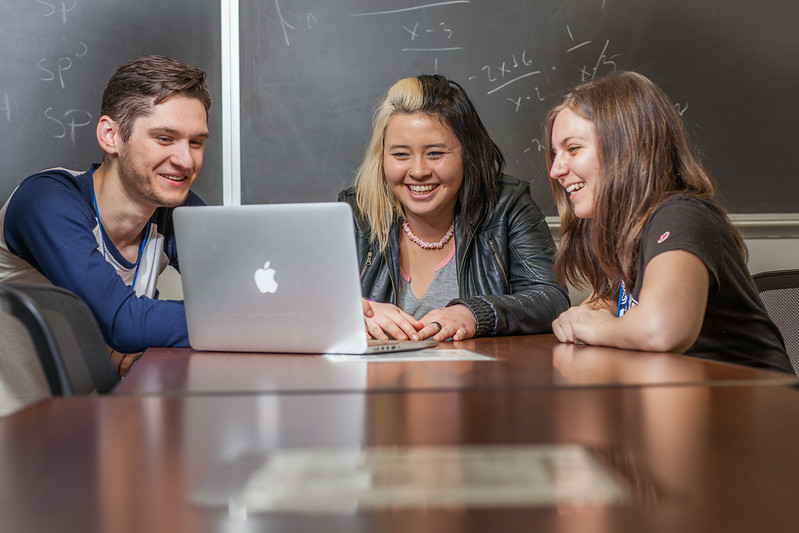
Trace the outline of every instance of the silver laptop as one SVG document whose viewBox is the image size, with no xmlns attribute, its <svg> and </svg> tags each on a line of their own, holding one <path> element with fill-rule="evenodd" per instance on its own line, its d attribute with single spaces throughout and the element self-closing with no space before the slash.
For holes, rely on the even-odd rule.
<svg viewBox="0 0 799 533">
<path fill-rule="evenodd" d="M 434 341 L 367 341 L 364 323 L 352 211 L 347 203 L 273 204 L 266 205 L 182 207 L 174 209 L 174 219 L 190 346 L 197 350 L 300 353 L 374 353 L 417 349 L 436 345 Z"/>
</svg>

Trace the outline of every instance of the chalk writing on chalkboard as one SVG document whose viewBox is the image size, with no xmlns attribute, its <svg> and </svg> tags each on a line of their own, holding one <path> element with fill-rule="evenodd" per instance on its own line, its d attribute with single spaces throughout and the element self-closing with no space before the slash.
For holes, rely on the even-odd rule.
<svg viewBox="0 0 799 533">
<path fill-rule="evenodd" d="M 52 106 L 47 106 L 44 111 L 44 116 L 51 123 L 56 125 L 53 137 L 57 139 L 68 139 L 75 147 L 76 137 L 75 133 L 77 128 L 89 126 L 92 122 L 93 116 L 90 112 L 79 108 L 70 108 L 63 111 L 57 110 Z M 64 75 L 74 66 L 73 58 L 68 56 L 63 56 L 56 60 L 52 60 L 48 58 L 42 58 L 37 62 L 36 67 L 42 73 L 40 80 L 44 82 L 57 82 L 62 89 L 67 88 L 67 80 Z M 76 51 L 73 56 L 77 60 L 87 57 L 89 47 L 84 43 L 79 41 L 75 46 Z"/>
<path fill-rule="evenodd" d="M 439 58 L 436 54 L 440 52 L 458 52 L 465 48 L 461 45 L 451 41 L 454 31 L 446 21 L 430 22 L 425 12 L 425 19 L 421 22 L 417 20 L 401 25 L 412 45 L 401 47 L 400 52 L 405 53 L 433 53 L 433 72 L 438 73 Z M 471 0 L 451 0 L 388 10 L 353 13 L 350 17 L 370 17 L 411 12 L 458 4 L 470 4 Z"/>
<path fill-rule="evenodd" d="M 412 42 L 424 36 L 424 34 L 431 34 L 439 32 L 448 40 L 452 38 L 453 32 L 447 25 L 445 22 L 440 22 L 438 28 L 420 28 L 420 24 L 418 21 L 414 21 L 413 28 L 403 24 L 403 28 L 409 35 Z"/>
<path fill-rule="evenodd" d="M 64 73 L 70 70 L 73 66 L 73 57 L 78 58 L 84 58 L 88 53 L 88 46 L 83 42 L 78 41 L 75 46 L 76 51 L 73 56 L 64 56 L 54 60 L 50 58 L 43 58 L 38 61 L 36 66 L 42 73 L 41 81 L 56 81 L 57 79 L 62 89 L 66 87 L 64 77 Z"/>
<path fill-rule="evenodd" d="M 408 36 L 414 45 L 401 48 L 402 53 L 407 53 L 420 52 L 425 53 L 456 52 L 464 49 L 463 47 L 449 41 L 453 38 L 453 30 L 449 28 L 446 22 L 440 22 L 432 27 L 428 27 L 422 24 L 418 21 L 414 21 L 413 26 L 403 25 L 402 27 L 408 34 Z M 433 71 L 438 73 L 438 56 L 433 57 L 434 63 Z M 424 42 L 415 42 L 419 40 Z"/>
<path fill-rule="evenodd" d="M 89 61 L 89 47 L 85 41 L 74 41 L 64 46 L 59 47 L 59 53 L 39 58 L 35 65 L 40 83 L 55 84 L 60 90 L 67 90 L 74 80 L 70 76 L 74 77 L 78 75 L 75 69 L 81 61 Z M 44 101 L 43 106 L 43 115 L 51 127 L 50 133 L 53 138 L 67 140 L 74 149 L 76 145 L 76 131 L 80 128 L 86 127 L 92 124 L 93 115 L 89 111 L 67 105 L 54 105 Z M 45 18 L 50 17 L 58 17 L 63 25 L 68 25 L 68 15 L 78 7 L 77 0 L 48 1 L 42 0 L 35 0 L 43 9 L 41 16 Z M 7 113 L 10 121 L 10 108 Z"/>
<path fill-rule="evenodd" d="M 67 15 L 77 7 L 77 0 L 72 0 L 72 2 L 63 1 L 56 2 L 40 0 L 34 0 L 46 9 L 44 16 L 47 17 L 56 16 L 60 16 L 63 24 L 67 24 Z"/>
<path fill-rule="evenodd" d="M 318 23 L 316 16 L 309 12 L 291 18 L 296 18 L 297 22 L 291 23 L 284 15 L 281 9 L 279 0 L 274 0 L 274 3 L 281 29 L 282 30 L 286 46 L 290 46 L 291 42 L 289 36 L 289 31 L 298 31 L 298 28 L 304 30 L 312 30 Z"/>
<path fill-rule="evenodd" d="M 52 106 L 45 109 L 44 114 L 46 118 L 54 123 L 58 126 L 57 131 L 53 136 L 58 139 L 62 139 L 68 137 L 74 147 L 75 145 L 76 129 L 88 126 L 92 123 L 92 114 L 84 110 L 78 109 L 69 109 L 59 116 Z"/>
<path fill-rule="evenodd" d="M 547 112 L 568 87 L 620 69 L 642 72 L 663 88 L 674 101 L 727 203 L 735 213 L 793 211 L 797 208 L 773 187 L 754 186 L 750 177 L 758 174 L 787 187 L 791 158 L 746 158 L 746 146 L 762 131 L 780 131 L 788 146 L 795 134 L 797 76 L 787 65 L 796 63 L 795 30 L 799 4 L 794 0 L 763 0 L 771 9 L 754 9 L 745 1 L 641 0 L 637 2 L 607 2 L 603 0 L 509 0 L 501 2 L 426 0 L 337 0 L 271 0 L 267 2 L 241 2 L 242 64 L 242 105 L 261 111 L 242 122 L 242 195 L 245 203 L 329 199 L 350 182 L 363 156 L 375 103 L 390 85 L 401 77 L 439 73 L 464 85 L 492 137 L 506 155 L 508 173 L 528 180 L 548 215 L 555 212 L 545 167 L 542 125 Z M 308 29 L 308 12 L 313 10 L 313 30 Z"/>
<path fill-rule="evenodd" d="M 393 14 L 412 11 L 422 10 L 434 7 L 437 7 L 455 4 L 470 4 L 472 0 L 450 0 L 448 1 L 443 1 L 420 5 L 381 11 L 363 12 L 352 14 L 351 17 L 359 17 L 379 15 Z"/>
</svg>

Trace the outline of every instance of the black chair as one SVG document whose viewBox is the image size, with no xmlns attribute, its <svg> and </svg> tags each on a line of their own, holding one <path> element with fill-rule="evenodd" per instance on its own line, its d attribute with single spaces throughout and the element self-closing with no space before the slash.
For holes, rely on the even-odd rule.
<svg viewBox="0 0 799 533">
<path fill-rule="evenodd" d="M 0 284 L 0 296 L 4 310 L 18 319 L 27 329 L 52 394 L 67 396 L 109 392 L 119 380 L 118 374 L 111 360 L 101 332 L 94 316 L 86 304 L 70 291 L 55 286 L 43 284 L 21 284 Z"/>
<path fill-rule="evenodd" d="M 38 354 L 27 327 L 13 314 L 9 310 L 11 303 L 6 292 L 0 290 L 0 416 L 6 416 L 34 403 L 53 396 L 40 363 Z"/>
<path fill-rule="evenodd" d="M 766 271 L 752 276 L 768 313 L 782 334 L 786 350 L 796 375 L 799 376 L 799 270 Z"/>
</svg>

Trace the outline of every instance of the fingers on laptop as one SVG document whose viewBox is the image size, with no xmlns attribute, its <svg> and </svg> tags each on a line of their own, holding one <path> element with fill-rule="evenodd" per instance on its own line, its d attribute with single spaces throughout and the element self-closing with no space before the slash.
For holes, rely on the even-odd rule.
<svg viewBox="0 0 799 533">
<path fill-rule="evenodd" d="M 367 298 L 362 298 L 363 308 L 363 313 L 365 317 L 370 317 L 374 316 L 374 313 L 371 306 L 371 301 L 366 299 Z"/>
<path fill-rule="evenodd" d="M 370 302 L 370 306 L 373 312 L 373 317 L 365 317 L 368 332 L 374 339 L 384 339 L 391 338 L 399 340 L 405 340 L 410 339 L 417 340 L 417 332 L 424 327 L 422 323 L 410 315 L 404 312 L 394 305 L 375 302 Z"/>
</svg>

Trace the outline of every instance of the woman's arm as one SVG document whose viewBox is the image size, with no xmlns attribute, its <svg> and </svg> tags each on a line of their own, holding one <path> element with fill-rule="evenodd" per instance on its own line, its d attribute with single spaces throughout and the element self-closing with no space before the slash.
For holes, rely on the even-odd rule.
<svg viewBox="0 0 799 533">
<path fill-rule="evenodd" d="M 659 254 L 649 261 L 645 269 L 638 305 L 634 306 L 619 319 L 605 310 L 593 310 L 585 306 L 571 308 L 557 318 L 553 324 L 553 330 L 560 341 L 610 346 L 634 350 L 684 353 L 696 340 L 702 327 L 710 284 L 710 275 L 703 262 L 689 251 L 673 250 Z"/>
<path fill-rule="evenodd" d="M 616 311 L 616 302 L 605 299 L 599 299 L 595 298 L 595 293 L 592 292 L 592 294 L 582 302 L 582 305 L 586 305 L 596 310 L 603 309 L 613 313 L 617 312 Z"/>
</svg>

